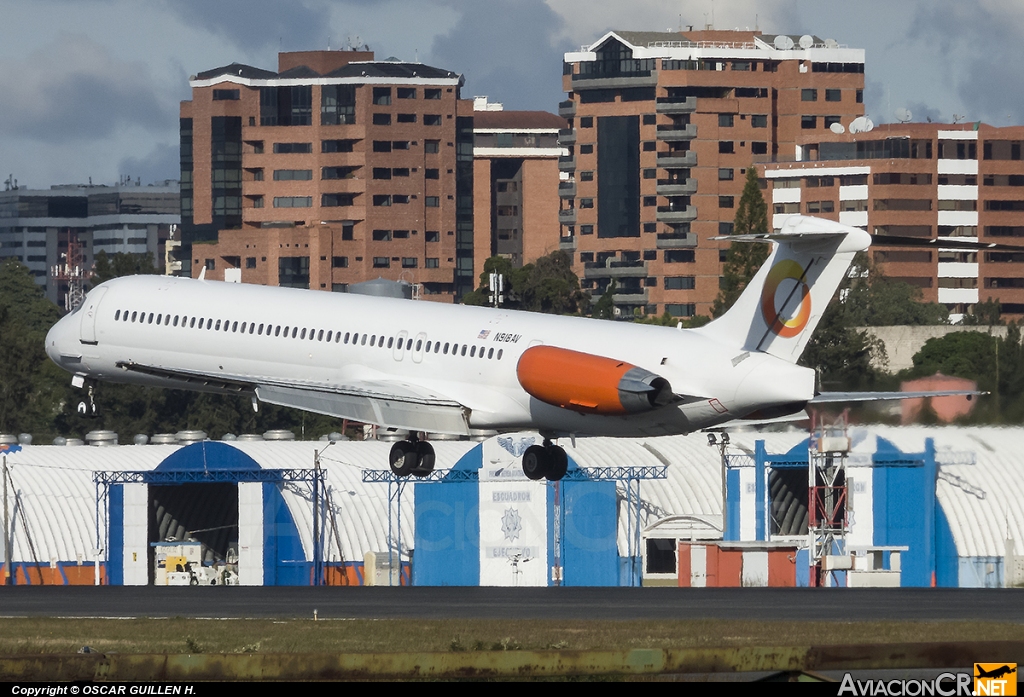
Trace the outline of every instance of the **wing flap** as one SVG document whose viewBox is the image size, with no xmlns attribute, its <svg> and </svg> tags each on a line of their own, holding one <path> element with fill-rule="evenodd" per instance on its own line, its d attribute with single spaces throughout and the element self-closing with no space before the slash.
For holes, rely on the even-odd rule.
<svg viewBox="0 0 1024 697">
<path fill-rule="evenodd" d="M 408 385 L 397 386 L 390 395 L 380 391 L 368 391 L 355 386 L 309 387 L 292 387 L 264 384 L 256 388 L 256 397 L 265 402 L 343 418 L 417 431 L 463 435 L 469 435 L 468 410 L 460 404 L 423 391 L 416 392 Z"/>
<path fill-rule="evenodd" d="M 417 431 L 463 435 L 469 435 L 469 409 L 460 403 L 423 387 L 403 382 L 379 380 L 373 381 L 353 381 L 346 384 L 294 381 L 286 384 L 259 376 L 213 375 L 126 362 L 118 363 L 119 368 L 181 383 L 183 388 L 203 389 L 252 395 L 268 403 L 369 423 Z"/>
</svg>

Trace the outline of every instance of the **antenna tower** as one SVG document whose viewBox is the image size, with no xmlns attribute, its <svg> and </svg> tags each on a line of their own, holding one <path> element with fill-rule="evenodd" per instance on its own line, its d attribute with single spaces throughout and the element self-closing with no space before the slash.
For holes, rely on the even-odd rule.
<svg viewBox="0 0 1024 697">
<path fill-rule="evenodd" d="M 62 262 L 53 268 L 51 274 L 52 278 L 67 285 L 67 291 L 65 295 L 65 309 L 69 312 L 80 306 L 84 299 L 85 294 L 84 287 L 88 275 L 84 269 L 84 256 L 82 247 L 77 238 L 77 234 L 69 227 L 66 231 L 67 239 L 67 251 L 61 254 Z"/>
<path fill-rule="evenodd" d="M 845 411 L 833 424 L 815 423 L 821 415 L 812 413 L 812 428 L 808 447 L 809 469 L 808 525 L 810 560 L 809 586 L 837 585 L 836 571 L 851 569 L 846 539 L 849 529 L 847 512 L 848 496 L 846 465 L 850 447 Z"/>
</svg>

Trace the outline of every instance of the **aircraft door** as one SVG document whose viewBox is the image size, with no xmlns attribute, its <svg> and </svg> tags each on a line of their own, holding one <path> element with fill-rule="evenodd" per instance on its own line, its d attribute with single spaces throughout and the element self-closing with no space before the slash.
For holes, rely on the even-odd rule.
<svg viewBox="0 0 1024 697">
<path fill-rule="evenodd" d="M 96 319 L 100 302 L 108 289 L 104 287 L 100 286 L 88 294 L 83 302 L 83 306 L 81 310 L 81 342 L 87 344 L 97 344 L 96 331 Z"/>
<path fill-rule="evenodd" d="M 412 358 L 414 362 L 418 363 L 422 362 L 424 345 L 425 344 L 427 335 L 421 332 L 411 341 L 412 345 Z"/>
<path fill-rule="evenodd" d="M 409 341 L 408 336 L 408 332 L 403 330 L 404 331 L 399 332 L 396 338 L 393 351 L 394 360 L 398 361 L 402 361 Z"/>
</svg>

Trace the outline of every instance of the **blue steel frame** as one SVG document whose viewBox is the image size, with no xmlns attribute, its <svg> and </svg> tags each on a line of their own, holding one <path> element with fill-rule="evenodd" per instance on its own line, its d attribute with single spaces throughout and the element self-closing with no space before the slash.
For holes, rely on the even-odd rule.
<svg viewBox="0 0 1024 697">
<path fill-rule="evenodd" d="M 640 495 L 640 481 L 646 479 L 667 479 L 667 465 L 652 466 L 584 468 L 575 467 L 567 472 L 561 481 L 612 481 L 624 483 L 626 491 L 629 568 L 630 586 L 639 586 L 642 576 L 640 547 L 641 543 L 640 519 L 642 503 Z M 434 483 L 449 482 L 474 482 L 479 480 L 477 470 L 434 470 L 427 476 L 414 478 L 400 477 L 388 470 L 362 470 L 362 481 L 369 483 L 388 483 L 389 512 L 388 521 L 389 561 L 394 564 L 393 554 L 397 547 L 401 562 L 401 495 L 406 484 L 410 482 Z M 560 539 L 561 529 L 558 511 L 560 507 L 562 490 L 556 484 L 556 546 L 560 549 Z M 391 514 L 397 505 L 397 515 Z M 397 537 L 394 532 L 394 525 L 397 525 Z"/>
<path fill-rule="evenodd" d="M 169 485 L 192 483 L 287 482 L 307 482 L 311 484 L 314 521 L 318 520 L 316 514 L 323 506 L 323 495 L 326 473 L 317 467 L 296 469 L 237 469 L 146 471 L 97 471 L 93 475 L 96 492 L 95 526 L 97 543 L 100 539 L 101 508 L 106 512 L 109 486 L 130 483 Z M 323 526 L 314 525 L 313 536 L 313 586 L 324 584 L 323 535 Z M 109 556 L 109 527 L 105 545 Z"/>
</svg>

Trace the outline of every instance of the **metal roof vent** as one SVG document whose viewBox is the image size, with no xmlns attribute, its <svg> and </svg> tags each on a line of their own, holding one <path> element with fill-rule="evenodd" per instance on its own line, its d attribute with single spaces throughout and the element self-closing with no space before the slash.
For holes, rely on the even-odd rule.
<svg viewBox="0 0 1024 697">
<path fill-rule="evenodd" d="M 85 440 L 89 445 L 96 446 L 113 446 L 118 444 L 118 437 L 117 433 L 111 430 L 96 430 L 86 433 Z"/>
<path fill-rule="evenodd" d="M 133 439 L 133 443 L 136 445 L 144 445 L 148 444 L 149 440 L 148 435 L 144 434 L 136 434 Z"/>
<path fill-rule="evenodd" d="M 289 430 L 279 429 L 277 430 L 268 430 L 263 435 L 263 439 L 267 441 L 295 441 L 295 434 Z"/>
<path fill-rule="evenodd" d="M 241 434 L 235 439 L 239 442 L 260 442 L 264 440 L 264 436 L 259 434 L 248 434 Z"/>
<path fill-rule="evenodd" d="M 179 442 L 175 434 L 164 433 L 162 434 L 154 434 L 150 440 L 150 444 L 158 445 L 175 445 Z"/>
<path fill-rule="evenodd" d="M 202 441 L 207 439 L 208 437 L 206 432 L 201 430 L 181 430 L 176 435 L 177 440 L 181 443 L 184 444 Z"/>
</svg>

